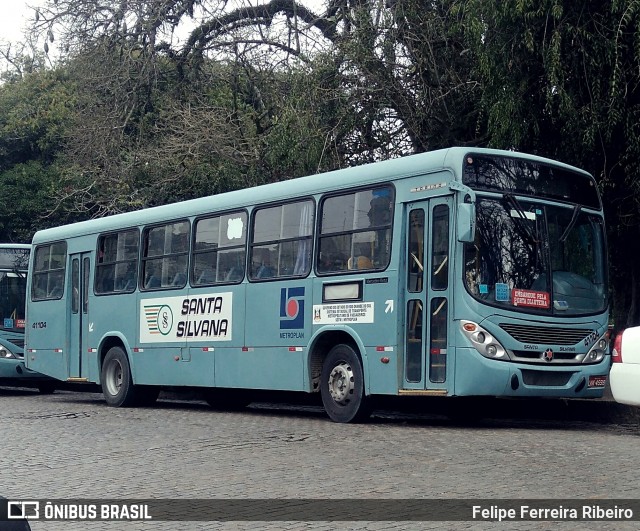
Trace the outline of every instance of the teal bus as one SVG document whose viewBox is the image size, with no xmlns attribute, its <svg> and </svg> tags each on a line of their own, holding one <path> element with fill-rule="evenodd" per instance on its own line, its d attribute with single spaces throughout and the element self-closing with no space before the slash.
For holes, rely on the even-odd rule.
<svg viewBox="0 0 640 531">
<path fill-rule="evenodd" d="M 29 257 L 31 248 L 30 244 L 1 243 L 0 248 L 0 385 L 32 387 L 38 387 L 44 394 L 54 391 L 54 381 L 26 368 L 24 361 L 26 288 Z"/>
<path fill-rule="evenodd" d="M 355 421 L 368 415 L 373 396 L 601 397 L 609 371 L 606 243 L 602 204 L 595 180 L 586 172 L 552 160 L 509 151 L 455 147 L 42 230 L 35 234 L 28 282 L 27 333 L 28 367 L 63 381 L 100 383 L 106 402 L 113 407 L 153 403 L 161 386 L 199 388 L 211 405 L 243 404 L 255 389 L 319 393 L 329 418 L 339 422 Z"/>
</svg>

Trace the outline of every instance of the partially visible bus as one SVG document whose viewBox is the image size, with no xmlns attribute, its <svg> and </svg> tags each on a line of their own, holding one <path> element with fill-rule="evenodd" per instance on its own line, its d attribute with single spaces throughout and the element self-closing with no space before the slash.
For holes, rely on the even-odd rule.
<svg viewBox="0 0 640 531">
<path fill-rule="evenodd" d="M 600 398 L 609 372 L 606 244 L 602 204 L 594 178 L 582 170 L 548 159 L 513 152 L 459 147 L 411 156 L 44 230 L 35 234 L 28 287 L 28 367 L 63 381 L 100 383 L 108 405 L 125 406 L 154 402 L 161 386 L 200 387 L 210 404 L 248 402 L 250 389 L 319 392 L 330 419 L 343 423 L 364 418 L 374 395 L 555 397 Z"/>
<path fill-rule="evenodd" d="M 25 303 L 28 265 L 31 246 L 27 244 L 0 244 L 0 385 L 8 384 L 14 386 L 26 385 L 38 387 L 43 392 L 52 392 L 54 388 L 54 381 L 25 367 L 24 361 Z"/>
</svg>

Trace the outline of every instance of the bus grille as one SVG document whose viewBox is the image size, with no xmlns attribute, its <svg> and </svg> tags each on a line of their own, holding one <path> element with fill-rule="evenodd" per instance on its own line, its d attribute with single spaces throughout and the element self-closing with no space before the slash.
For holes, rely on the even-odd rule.
<svg viewBox="0 0 640 531">
<path fill-rule="evenodd" d="M 502 323 L 499 326 L 515 339 L 522 343 L 531 343 L 551 345 L 575 345 L 594 332 L 592 329 L 578 329 L 536 326 Z"/>
</svg>

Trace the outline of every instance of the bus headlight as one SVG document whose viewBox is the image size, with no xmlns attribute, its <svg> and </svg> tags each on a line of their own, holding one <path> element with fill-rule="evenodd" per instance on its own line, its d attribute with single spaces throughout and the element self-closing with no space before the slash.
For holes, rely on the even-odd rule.
<svg viewBox="0 0 640 531">
<path fill-rule="evenodd" d="M 501 360 L 510 360 L 509 353 L 490 333 L 476 323 L 469 321 L 461 321 L 462 330 L 464 334 L 469 340 L 475 349 L 482 355 L 487 358 Z"/>
<path fill-rule="evenodd" d="M 1 346 L 0 347 L 0 359 L 18 359 L 18 357 L 12 352 L 5 347 Z"/>
<path fill-rule="evenodd" d="M 601 361 L 604 357 L 606 353 L 608 346 L 608 340 L 603 335 L 588 352 L 583 359 L 581 363 L 597 363 Z"/>
</svg>

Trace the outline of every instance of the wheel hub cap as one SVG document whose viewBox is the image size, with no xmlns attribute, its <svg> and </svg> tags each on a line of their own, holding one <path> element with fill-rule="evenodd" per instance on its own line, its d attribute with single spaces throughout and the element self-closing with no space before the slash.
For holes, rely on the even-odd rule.
<svg viewBox="0 0 640 531">
<path fill-rule="evenodd" d="M 349 402 L 350 398 L 353 393 L 354 387 L 354 377 L 352 369 L 347 363 L 342 363 L 334 367 L 329 376 L 329 391 L 332 398 L 335 402 L 343 405 Z"/>
</svg>

